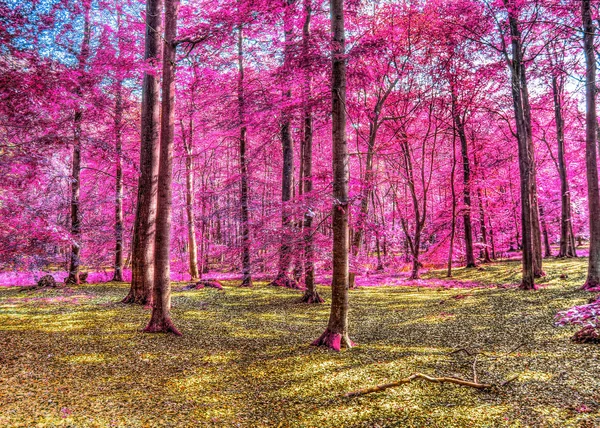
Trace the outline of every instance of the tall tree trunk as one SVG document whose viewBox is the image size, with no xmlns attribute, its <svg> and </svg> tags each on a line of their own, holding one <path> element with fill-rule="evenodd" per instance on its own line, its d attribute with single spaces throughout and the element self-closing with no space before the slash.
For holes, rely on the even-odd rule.
<svg viewBox="0 0 600 428">
<path fill-rule="evenodd" d="M 572 235 L 571 218 L 571 206 L 570 195 L 565 158 L 564 131 L 564 123 L 562 115 L 562 95 L 564 84 L 563 79 L 558 80 L 557 76 L 553 76 L 552 83 L 554 106 L 558 152 L 558 170 L 561 183 L 561 217 L 560 240 L 559 252 L 558 257 L 576 257 L 576 252 L 574 244 L 574 239 Z"/>
<path fill-rule="evenodd" d="M 469 161 L 467 140 L 465 132 L 465 123 L 458 110 L 457 99 L 453 84 L 451 89 L 452 103 L 452 109 L 455 128 L 461 143 L 461 148 L 463 171 L 463 201 L 465 206 L 463 216 L 466 264 L 466 268 L 471 268 L 476 266 L 473 248 L 473 240 L 471 216 L 471 193 L 470 189 L 471 183 L 471 174 Z"/>
<path fill-rule="evenodd" d="M 591 13 L 590 0 L 582 0 L 582 18 L 584 33 L 583 39 L 586 64 L 586 174 L 588 189 L 588 197 L 590 240 L 587 278 L 583 288 L 590 290 L 597 289 L 600 285 L 600 195 L 598 179 L 596 139 L 597 129 L 596 96 L 596 67 L 594 45 L 595 30 Z"/>
<path fill-rule="evenodd" d="M 509 22 L 512 39 L 511 82 L 511 86 L 517 132 L 521 194 L 521 218 L 522 240 L 522 262 L 523 268 L 520 289 L 535 290 L 534 275 L 534 260 L 532 236 L 532 191 L 533 187 L 531 181 L 532 175 L 531 171 L 533 167 L 532 146 L 528 140 L 523 107 L 521 74 L 523 70 L 522 59 L 521 35 L 513 2 L 509 0 L 504 0 L 509 10 Z"/>
<path fill-rule="evenodd" d="M 450 183 L 452 202 L 451 225 L 450 235 L 449 242 L 448 261 L 447 268 L 447 277 L 452 277 L 452 273 L 453 251 L 456 229 L 456 212 L 457 208 L 456 193 L 455 185 L 456 163 L 456 133 L 453 133 L 452 144 L 453 152 L 452 165 L 450 179 Z"/>
<path fill-rule="evenodd" d="M 314 234 L 313 222 L 315 214 L 313 210 L 313 176 L 312 172 L 313 138 L 313 118 L 311 104 L 311 91 L 310 50 L 311 32 L 310 27 L 312 11 L 311 0 L 304 0 L 304 7 L 305 19 L 303 27 L 302 47 L 304 80 L 303 95 L 303 126 L 302 159 L 303 193 L 306 198 L 307 209 L 304 215 L 304 278 L 305 290 L 302 301 L 306 303 L 323 303 L 324 301 L 317 291 L 314 276 L 315 267 L 314 260 L 313 233 Z"/>
<path fill-rule="evenodd" d="M 247 129 L 245 123 L 244 75 L 243 52 L 243 34 L 242 25 L 240 24 L 238 32 L 238 114 L 240 125 L 239 152 L 240 160 L 240 197 L 242 244 L 242 287 L 252 287 L 250 252 L 250 232 L 248 202 L 248 174 L 246 153 L 247 137 Z"/>
<path fill-rule="evenodd" d="M 146 305 L 152 305 L 152 292 L 154 281 L 154 262 L 157 192 L 157 185 L 159 154 L 159 127 L 160 109 L 159 103 L 160 77 L 151 72 L 145 72 L 143 79 L 141 111 L 140 175 L 138 182 L 136 210 L 132 248 L 132 281 L 128 295 L 123 299 L 123 303 L 128 303 Z M 145 49 L 144 58 L 146 62 L 154 66 L 158 65 L 161 50 L 162 6 L 162 0 L 146 0 L 146 18 Z"/>
<path fill-rule="evenodd" d="M 116 167 L 115 205 L 115 256 L 113 281 L 123 281 L 123 189 L 122 154 L 122 115 L 123 111 L 122 104 L 122 80 L 117 81 L 115 108 L 115 117 L 114 121 L 115 131 Z"/>
<path fill-rule="evenodd" d="M 155 245 L 156 250 L 155 255 L 153 301 L 151 318 L 144 331 L 150 333 L 158 332 L 171 333 L 181 335 L 173 323 L 170 316 L 171 306 L 170 261 L 170 244 L 172 209 L 172 170 L 174 131 L 175 85 L 176 46 L 175 41 L 177 34 L 177 18 L 179 7 L 179 0 L 165 0 L 165 23 L 163 65 L 162 102 L 159 169 Z"/>
<path fill-rule="evenodd" d="M 281 138 L 283 162 L 282 169 L 282 187 L 281 194 L 282 200 L 281 221 L 282 229 L 279 256 L 278 272 L 277 276 L 269 285 L 281 286 L 291 288 L 300 288 L 295 279 L 289 275 L 289 271 L 292 260 L 293 238 L 293 223 L 290 202 L 292 198 L 293 190 L 293 170 L 294 166 L 293 155 L 294 153 L 291 132 L 291 119 L 288 105 L 284 107 L 281 112 L 282 119 L 281 126 Z M 287 78 L 289 71 L 291 58 L 292 30 L 292 6 L 295 0 L 284 0 L 285 7 L 284 20 L 284 35 L 285 39 L 284 54 L 283 73 L 285 77 L 286 86 L 288 86 Z M 291 90 L 286 89 L 283 95 L 286 100 L 291 99 Z"/>
<path fill-rule="evenodd" d="M 348 338 L 348 317 L 349 257 L 348 212 L 349 208 L 348 193 L 349 170 L 348 165 L 348 151 L 346 135 L 346 68 L 343 0 L 330 0 L 331 9 L 332 49 L 332 139 L 333 193 L 334 203 L 332 209 L 333 248 L 332 301 L 328 326 L 322 335 L 311 344 L 318 346 L 325 346 L 339 351 L 341 347 L 351 348 L 355 344 Z"/>
<path fill-rule="evenodd" d="M 186 154 L 185 160 L 186 174 L 186 209 L 188 232 L 188 248 L 189 270 L 192 282 L 200 279 L 201 275 L 198 266 L 198 249 L 195 228 L 194 201 L 194 179 L 193 156 L 193 120 L 190 114 L 188 129 L 187 142 L 185 132 L 182 132 Z M 183 131 L 183 123 L 182 130 Z"/>
<path fill-rule="evenodd" d="M 71 227 L 71 252 L 68 277 L 64 281 L 69 284 L 80 284 L 80 256 L 82 240 L 81 229 L 80 194 L 81 152 L 82 128 L 83 112 L 82 108 L 78 107 L 74 115 L 74 129 L 71 184 L 71 203 L 70 207 Z M 89 0 L 85 2 L 83 37 L 78 58 L 78 63 L 79 79 L 76 93 L 79 97 L 83 97 L 83 75 L 89 56 L 90 32 L 90 11 L 91 5 Z"/>
<path fill-rule="evenodd" d="M 539 209 L 542 228 L 544 247 L 544 257 L 548 258 L 552 257 L 552 253 L 549 240 L 549 236 L 545 219 L 545 216 L 544 211 L 542 206 L 540 206 Z"/>
<path fill-rule="evenodd" d="M 483 246 L 482 251 L 482 259 L 484 263 L 489 263 L 491 262 L 489 249 L 488 244 L 488 232 L 486 224 L 486 219 L 484 205 L 481 188 L 478 185 L 476 192 L 478 201 L 479 217 L 481 236 Z M 478 169 L 477 153 L 475 150 L 474 155 L 474 166 L 477 171 Z M 482 172 L 481 177 L 485 181 L 485 176 Z M 474 135 L 473 137 L 473 143 L 474 141 Z"/>
</svg>

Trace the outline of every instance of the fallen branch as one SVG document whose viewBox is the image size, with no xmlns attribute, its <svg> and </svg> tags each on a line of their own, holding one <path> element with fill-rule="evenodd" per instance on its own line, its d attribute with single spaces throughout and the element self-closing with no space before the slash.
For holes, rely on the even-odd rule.
<svg viewBox="0 0 600 428">
<path fill-rule="evenodd" d="M 482 384 L 477 382 L 464 380 L 462 379 L 451 377 L 433 377 L 420 373 L 416 373 L 408 377 L 391 383 L 390 383 L 353 391 L 345 394 L 346 397 L 354 397 L 364 395 L 375 392 L 378 392 L 412 382 L 413 380 L 420 379 L 435 383 L 450 383 L 482 390 L 492 388 L 493 385 L 489 384 Z"/>
</svg>

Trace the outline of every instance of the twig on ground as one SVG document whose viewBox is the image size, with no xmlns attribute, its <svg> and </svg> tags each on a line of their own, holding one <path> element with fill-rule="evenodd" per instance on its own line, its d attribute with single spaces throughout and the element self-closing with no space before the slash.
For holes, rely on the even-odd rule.
<svg viewBox="0 0 600 428">
<path fill-rule="evenodd" d="M 409 383 L 417 379 L 421 379 L 429 382 L 438 383 L 450 383 L 482 390 L 491 388 L 494 386 L 490 384 L 483 384 L 452 377 L 433 377 L 420 373 L 416 373 L 408 377 L 391 383 L 390 383 L 353 391 L 345 394 L 346 397 L 355 397 L 392 388 Z"/>
</svg>

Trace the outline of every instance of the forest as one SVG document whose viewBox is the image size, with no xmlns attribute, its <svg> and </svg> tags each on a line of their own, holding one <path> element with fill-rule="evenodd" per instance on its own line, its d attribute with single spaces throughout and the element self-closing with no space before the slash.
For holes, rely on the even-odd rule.
<svg viewBox="0 0 600 428">
<path fill-rule="evenodd" d="M 598 166 L 600 135 L 597 113 L 600 0 L 0 0 L 0 426 L 131 427 L 170 426 L 326 427 L 600 426 L 600 190 Z"/>
</svg>

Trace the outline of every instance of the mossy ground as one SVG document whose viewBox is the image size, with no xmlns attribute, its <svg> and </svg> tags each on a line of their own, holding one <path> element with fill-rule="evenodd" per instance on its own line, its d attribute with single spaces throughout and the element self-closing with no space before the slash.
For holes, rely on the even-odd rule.
<svg viewBox="0 0 600 428">
<path fill-rule="evenodd" d="M 127 427 L 150 426 L 338 427 L 347 426 L 449 427 L 512 426 L 600 426 L 600 354 L 598 345 L 575 345 L 568 340 L 576 328 L 553 328 L 555 312 L 586 301 L 591 294 L 578 289 L 584 281 L 586 262 L 583 258 L 575 261 L 549 261 L 540 291 L 530 292 L 492 287 L 471 290 L 403 287 L 366 287 L 351 291 L 351 337 L 359 346 L 339 353 L 307 346 L 325 329 L 329 305 L 311 306 L 299 303 L 300 292 L 258 284 L 253 290 L 227 287 L 224 292 L 210 289 L 173 292 L 173 318 L 184 337 L 140 333 L 150 316 L 147 309 L 115 303 L 126 294 L 126 284 L 86 285 L 66 291 L 23 292 L 16 288 L 0 289 L 0 426 L 118 426 Z M 472 379 L 474 358 L 463 352 L 450 353 L 457 348 L 480 352 L 476 367 L 479 381 L 499 384 L 518 375 L 517 379 L 503 387 L 485 392 L 457 386 L 417 382 L 359 398 L 343 398 L 348 391 L 391 381 L 418 372 Z M 455 269 L 455 279 L 481 282 L 485 285 L 518 283 L 519 262 L 506 262 L 469 270 Z M 330 290 L 325 286 L 319 290 L 328 299 Z M 426 275 L 442 277 L 442 271 Z"/>
</svg>

